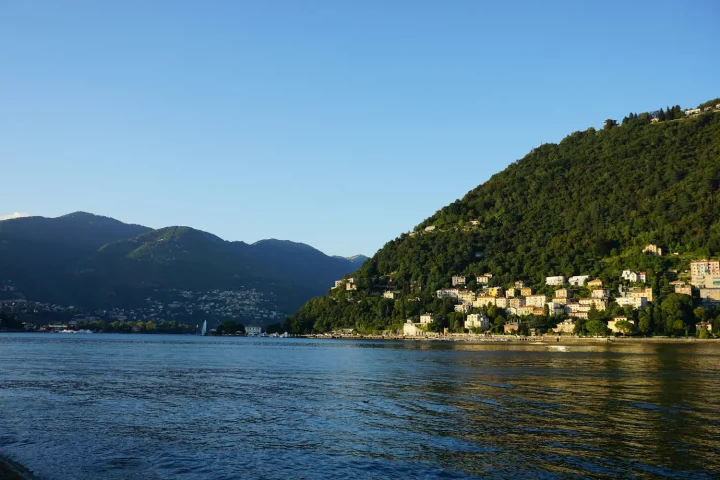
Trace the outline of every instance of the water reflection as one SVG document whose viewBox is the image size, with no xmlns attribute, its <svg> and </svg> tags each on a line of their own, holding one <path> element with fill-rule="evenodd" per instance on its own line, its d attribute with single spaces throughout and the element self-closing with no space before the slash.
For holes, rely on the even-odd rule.
<svg viewBox="0 0 720 480">
<path fill-rule="evenodd" d="M 0 336 L 0 407 L 15 414 L 0 416 L 0 451 L 26 464 L 46 478 L 263 478 L 411 477 L 586 478 L 652 477 L 709 478 L 719 469 L 718 456 L 720 356 L 712 344 L 573 344 L 563 345 L 372 342 L 272 339 L 212 339 L 158 336 L 95 336 L 91 339 L 59 339 L 51 335 Z"/>
</svg>

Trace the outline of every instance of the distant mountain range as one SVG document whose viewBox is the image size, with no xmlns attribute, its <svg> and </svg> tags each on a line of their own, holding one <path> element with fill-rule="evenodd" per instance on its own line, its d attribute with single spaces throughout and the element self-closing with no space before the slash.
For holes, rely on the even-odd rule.
<svg viewBox="0 0 720 480">
<path fill-rule="evenodd" d="M 80 306 L 90 309 L 105 308 L 132 308 L 144 305 L 148 296 L 162 297 L 169 302 L 183 291 L 244 290 L 254 289 L 262 294 L 272 308 L 286 314 L 292 312 L 310 298 L 325 293 L 335 280 L 357 269 L 367 257 L 360 255 L 348 258 L 329 256 L 310 246 L 285 240 L 262 240 L 252 244 L 226 241 L 214 235 L 188 227 L 168 227 L 155 230 L 84 212 L 77 212 L 55 218 L 27 217 L 0 221 L 0 280 L 15 286 L 15 291 L 33 301 Z"/>
</svg>

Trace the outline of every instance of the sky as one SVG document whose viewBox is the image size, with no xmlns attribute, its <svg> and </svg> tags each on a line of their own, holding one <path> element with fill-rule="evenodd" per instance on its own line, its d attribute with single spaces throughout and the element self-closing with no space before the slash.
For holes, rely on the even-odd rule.
<svg viewBox="0 0 720 480">
<path fill-rule="evenodd" d="M 603 120 L 677 104 L 689 108 L 720 95 L 720 1 L 557 2 L 380 0 L 206 1 L 0 1 L 0 218 L 25 214 L 52 216 L 83 210 L 155 228 L 185 224 L 231 240 L 287 239 L 307 243 L 331 255 L 370 254 L 542 144 L 559 141 L 573 131 L 602 126 Z"/>
</svg>

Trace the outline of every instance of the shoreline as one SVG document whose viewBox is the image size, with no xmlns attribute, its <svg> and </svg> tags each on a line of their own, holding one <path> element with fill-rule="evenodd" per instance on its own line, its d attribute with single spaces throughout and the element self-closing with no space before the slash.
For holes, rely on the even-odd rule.
<svg viewBox="0 0 720 480">
<path fill-rule="evenodd" d="M 428 342 L 452 342 L 475 343 L 517 343 L 536 344 L 591 343 L 601 344 L 624 343 L 683 343 L 687 344 L 706 343 L 720 343 L 720 338 L 700 339 L 693 337 L 682 337 L 678 338 L 668 337 L 587 337 L 565 336 L 524 337 L 512 336 L 477 336 L 458 335 L 423 337 L 388 336 L 376 335 L 328 335 L 318 334 L 316 335 L 301 335 L 296 338 L 337 340 L 374 340 Z"/>
<path fill-rule="evenodd" d="M 30 470 L 18 463 L 4 456 L 0 455 L 0 480 L 31 480 L 35 478 Z"/>
</svg>

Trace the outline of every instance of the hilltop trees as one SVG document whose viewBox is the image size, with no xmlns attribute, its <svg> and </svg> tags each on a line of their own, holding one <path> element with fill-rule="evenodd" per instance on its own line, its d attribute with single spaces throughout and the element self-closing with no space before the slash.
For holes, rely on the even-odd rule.
<svg viewBox="0 0 720 480">
<path fill-rule="evenodd" d="M 693 301 L 676 298 L 661 272 L 685 267 L 683 257 L 645 255 L 640 251 L 647 242 L 661 244 L 669 250 L 705 257 L 720 254 L 720 177 L 720 114 L 708 114 L 651 125 L 649 113 L 626 116 L 621 128 L 575 132 L 556 144 L 545 144 L 419 224 L 411 234 L 404 234 L 390 241 L 354 274 L 359 291 L 312 300 L 288 319 L 289 331 L 311 331 L 315 327 L 364 325 L 381 329 L 393 327 L 426 311 L 447 315 L 453 305 L 434 297 L 437 289 L 449 287 L 452 275 L 478 275 L 491 271 L 490 286 L 506 286 L 521 278 L 543 293 L 550 293 L 544 285 L 544 276 L 586 274 L 600 278 L 615 291 L 623 268 L 636 268 L 648 272 L 658 307 L 637 318 L 638 329 L 644 333 L 668 334 L 693 327 Z M 376 299 L 386 288 L 403 292 L 400 300 L 384 308 L 381 316 Z M 624 314 L 621 308 L 592 314 L 592 320 L 607 320 L 613 313 Z M 676 117 L 680 111 L 678 106 L 666 109 L 664 115 Z"/>
</svg>

